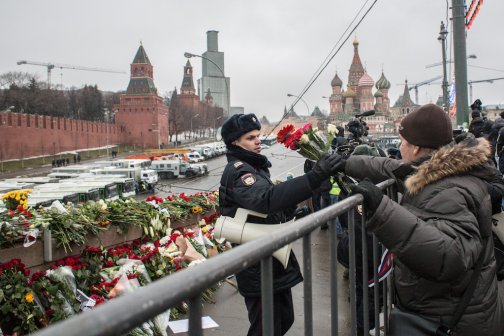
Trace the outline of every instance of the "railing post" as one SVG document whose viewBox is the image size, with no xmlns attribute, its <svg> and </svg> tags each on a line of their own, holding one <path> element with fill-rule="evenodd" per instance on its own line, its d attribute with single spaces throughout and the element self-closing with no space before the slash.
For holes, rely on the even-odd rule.
<svg viewBox="0 0 504 336">
<path fill-rule="evenodd" d="M 330 243 L 330 282 L 331 304 L 331 335 L 338 335 L 338 300 L 337 277 L 337 242 L 338 244 L 337 238 L 336 225 L 329 225 Z"/>
<path fill-rule="evenodd" d="M 362 280 L 363 310 L 363 329 L 366 334 L 369 329 L 369 308 L 368 285 L 368 260 L 367 237 L 367 232 L 365 224 L 366 218 L 364 210 L 361 219 L 361 225 L 362 259 Z"/>
<path fill-rule="evenodd" d="M 350 286 L 349 290 L 350 294 L 350 300 L 351 322 L 351 335 L 353 336 L 357 335 L 357 320 L 356 297 L 356 264 L 355 241 L 355 212 L 352 208 L 352 210 L 348 212 L 348 219 L 349 241 L 350 256 L 349 261 L 350 266 L 349 272 Z"/>
<path fill-rule="evenodd" d="M 384 323 L 384 327 L 385 335 L 389 334 L 388 333 L 388 305 L 389 303 L 387 295 L 388 295 L 388 278 L 383 279 L 383 309 Z M 383 245 L 381 251 L 383 256 L 385 249 Z"/>
<path fill-rule="evenodd" d="M 305 332 L 306 336 L 313 336 L 313 311 L 312 288 L 312 267 L 311 244 L 311 233 L 303 236 L 303 268 L 304 282 L 303 286 L 304 290 L 304 310 Z"/>
<path fill-rule="evenodd" d="M 199 294 L 189 299 L 189 334 L 192 336 L 203 336 L 201 320 L 202 315 L 202 311 L 201 292 Z"/>
<path fill-rule="evenodd" d="M 379 317 L 380 311 L 380 298 L 379 287 L 380 285 L 378 280 L 379 250 L 378 242 L 377 238 L 373 233 L 373 271 L 374 285 L 373 289 L 374 293 L 374 305 L 375 327 L 375 335 L 380 335 L 380 321 Z"/>
<path fill-rule="evenodd" d="M 261 260 L 261 293 L 262 315 L 262 325 L 263 335 L 268 336 L 274 336 L 274 321 L 273 282 L 272 261 L 272 257 L 271 255 Z"/>
</svg>

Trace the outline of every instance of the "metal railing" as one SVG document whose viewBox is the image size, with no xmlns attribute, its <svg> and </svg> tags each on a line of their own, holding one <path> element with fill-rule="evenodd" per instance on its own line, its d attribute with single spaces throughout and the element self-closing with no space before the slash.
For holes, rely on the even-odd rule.
<svg viewBox="0 0 504 336">
<path fill-rule="evenodd" d="M 261 261 L 262 284 L 263 330 L 265 335 L 273 335 L 273 305 L 272 254 L 280 248 L 299 239 L 303 239 L 304 297 L 304 319 L 305 335 L 313 336 L 311 233 L 328 221 L 346 212 L 348 217 L 350 264 L 349 274 L 351 318 L 351 335 L 357 335 L 356 281 L 355 226 L 355 207 L 362 203 L 363 197 L 357 194 L 296 221 L 287 227 L 271 232 L 263 238 L 252 243 L 246 243 L 227 251 L 200 264 L 156 281 L 129 294 L 110 301 L 90 311 L 83 313 L 39 331 L 36 336 L 79 336 L 84 334 L 90 336 L 118 335 L 123 334 L 186 300 L 189 304 L 189 334 L 195 336 L 203 335 L 201 322 L 202 310 L 201 293 L 219 281 L 256 263 Z M 337 235 L 334 225 L 329 225 L 331 265 L 330 275 L 331 309 L 331 335 L 338 335 L 337 250 Z M 367 234 L 364 228 L 364 212 L 363 210 L 362 226 L 363 316 L 364 330 L 369 330 L 369 313 L 367 261 Z M 374 309 L 375 331 L 380 329 L 380 310 L 384 315 L 385 336 L 387 332 L 387 319 L 390 302 L 387 298 L 390 292 L 386 278 L 382 283 L 383 303 L 380 303 L 379 286 L 374 285 Z M 397 201 L 397 194 L 394 180 L 390 179 L 377 185 L 382 189 L 387 189 L 387 195 Z M 373 234 L 373 244 L 374 278 L 377 278 L 378 257 L 382 254 L 377 241 Z"/>
</svg>

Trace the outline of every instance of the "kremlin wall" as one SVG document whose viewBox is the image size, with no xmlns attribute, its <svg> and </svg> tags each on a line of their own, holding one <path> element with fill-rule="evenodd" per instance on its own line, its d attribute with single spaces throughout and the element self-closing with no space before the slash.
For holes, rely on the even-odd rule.
<svg viewBox="0 0 504 336">
<path fill-rule="evenodd" d="M 103 123 L 55 117 L 7 112 L 0 112 L 0 161 L 26 158 L 36 156 L 48 156 L 63 152 L 86 148 L 102 147 L 107 145 L 107 136 L 109 145 L 121 143 L 126 133 L 121 127 L 115 124 Z"/>
<path fill-rule="evenodd" d="M 8 112 L 0 112 L 0 161 L 20 159 L 37 156 L 53 156 L 62 152 L 69 152 L 89 148 L 103 147 L 108 145 L 117 144 L 134 145 L 150 148 L 156 148 L 162 143 L 167 143 L 168 137 L 168 116 L 169 110 L 158 93 L 153 81 L 153 68 L 142 45 L 141 44 L 132 63 L 130 80 L 126 93 L 120 95 L 120 103 L 114 106 L 115 116 L 115 123 L 105 123 L 46 116 Z"/>
</svg>

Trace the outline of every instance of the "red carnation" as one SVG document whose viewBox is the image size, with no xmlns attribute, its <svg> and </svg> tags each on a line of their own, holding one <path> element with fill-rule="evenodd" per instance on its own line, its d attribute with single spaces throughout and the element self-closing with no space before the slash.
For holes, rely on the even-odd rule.
<svg viewBox="0 0 504 336">
<path fill-rule="evenodd" d="M 283 144 L 285 141 L 295 129 L 293 125 L 289 124 L 290 125 L 287 125 L 278 132 L 277 136 L 277 140 L 278 142 Z"/>
<path fill-rule="evenodd" d="M 305 124 L 302 128 L 301 127 L 303 133 L 307 133 L 311 128 L 312 127 L 310 123 Z"/>
</svg>

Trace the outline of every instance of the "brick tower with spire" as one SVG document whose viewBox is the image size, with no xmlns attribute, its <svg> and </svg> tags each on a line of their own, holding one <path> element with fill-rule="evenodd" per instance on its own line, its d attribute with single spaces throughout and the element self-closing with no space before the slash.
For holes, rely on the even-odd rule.
<svg viewBox="0 0 504 336">
<path fill-rule="evenodd" d="M 115 117 L 116 124 L 120 126 L 124 131 L 125 136 L 124 143 L 149 148 L 155 148 L 165 146 L 168 142 L 168 119 L 169 109 L 158 94 L 153 79 L 153 67 L 141 43 L 130 67 L 130 80 L 125 94 L 120 95 L 120 103 L 114 105 Z"/>
<path fill-rule="evenodd" d="M 365 71 L 360 59 L 358 47 L 359 47 L 359 41 L 355 38 L 353 42 L 354 52 L 353 59 L 350 67 L 349 72 L 348 82 L 353 92 L 357 93 L 358 89 L 359 81 L 363 75 L 364 75 Z M 358 94 L 353 100 L 355 110 L 360 110 L 360 100 Z"/>
</svg>

